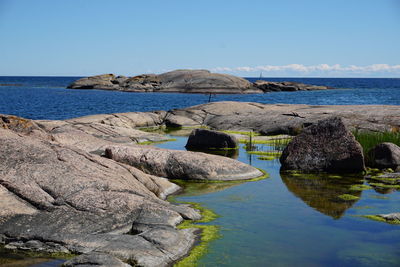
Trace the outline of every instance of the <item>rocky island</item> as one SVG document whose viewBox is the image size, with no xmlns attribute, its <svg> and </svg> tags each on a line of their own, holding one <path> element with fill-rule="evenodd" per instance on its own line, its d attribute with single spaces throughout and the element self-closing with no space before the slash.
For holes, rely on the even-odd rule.
<svg viewBox="0 0 400 267">
<path fill-rule="evenodd" d="M 0 243 L 9 249 L 18 249 L 39 252 L 70 253 L 78 255 L 67 262 L 66 266 L 96 265 L 115 266 L 168 266 L 187 255 L 198 239 L 199 232 L 196 228 L 180 229 L 176 226 L 185 220 L 197 220 L 201 218 L 200 212 L 188 205 L 173 204 L 165 201 L 166 197 L 181 188 L 167 179 L 173 178 L 203 180 L 245 180 L 259 177 L 264 174 L 257 169 L 229 158 L 196 152 L 170 150 L 141 145 L 142 142 L 167 141 L 168 137 L 155 133 L 144 132 L 139 128 L 164 126 L 185 127 L 206 127 L 219 130 L 254 131 L 263 134 L 314 134 L 327 128 L 327 134 L 336 138 L 335 131 L 330 125 L 339 125 L 340 133 L 347 133 L 347 128 L 368 131 L 389 131 L 400 129 L 400 106 L 322 106 L 265 104 L 236 102 L 216 102 L 177 110 L 93 115 L 61 121 L 31 120 L 9 115 L 0 115 L 0 140 L 2 144 L 0 158 Z M 333 116 L 341 118 L 330 123 L 318 123 L 322 119 L 328 119 Z M 218 137 L 217 133 L 207 133 Z M 223 146 L 235 147 L 227 143 Z M 294 154 L 302 156 L 298 152 L 294 150 Z"/>
<path fill-rule="evenodd" d="M 212 73 L 207 70 L 176 70 L 157 75 L 155 74 L 144 74 L 132 77 L 121 76 L 117 76 L 113 74 L 106 74 L 88 77 L 80 79 L 71 84 L 66 88 L 77 89 L 93 89 L 114 90 L 132 92 L 155 92 L 178 93 L 235 94 L 243 94 L 262 93 L 276 91 L 289 91 L 318 90 L 331 89 L 330 87 L 324 86 L 307 85 L 307 84 L 292 82 L 280 82 L 258 81 L 252 83 L 243 78 L 225 74 Z"/>
</svg>

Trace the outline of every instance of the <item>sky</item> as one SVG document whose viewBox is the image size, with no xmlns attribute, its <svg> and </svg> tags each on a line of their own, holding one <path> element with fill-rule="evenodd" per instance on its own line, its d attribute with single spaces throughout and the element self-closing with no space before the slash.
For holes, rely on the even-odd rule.
<svg viewBox="0 0 400 267">
<path fill-rule="evenodd" d="M 207 69 L 216 72 L 248 77 L 302 77 L 400 77 L 400 0 L 240 0 L 203 0 L 199 1 L 179 0 L 116 0 L 112 1 L 92 0 L 0 0 L 0 76 L 83 76 L 110 73 L 132 76 L 144 73 L 160 73 L 176 69 Z"/>
</svg>

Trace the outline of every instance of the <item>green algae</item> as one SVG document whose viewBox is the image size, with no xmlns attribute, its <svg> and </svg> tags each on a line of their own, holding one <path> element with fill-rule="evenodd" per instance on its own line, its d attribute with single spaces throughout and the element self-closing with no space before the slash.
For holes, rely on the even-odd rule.
<svg viewBox="0 0 400 267">
<path fill-rule="evenodd" d="M 248 154 L 251 154 L 263 156 L 270 156 L 278 158 L 281 156 L 282 152 L 278 151 L 247 151 Z"/>
<path fill-rule="evenodd" d="M 373 220 L 381 222 L 384 222 L 390 224 L 400 225 L 400 220 L 388 220 L 378 215 L 363 215 L 359 216 L 362 217 Z"/>
<path fill-rule="evenodd" d="M 349 189 L 352 191 L 360 191 L 372 189 L 372 187 L 367 185 L 361 184 L 363 185 L 356 184 L 354 185 L 352 185 Z"/>
<path fill-rule="evenodd" d="M 159 144 L 167 142 L 176 141 L 178 140 L 174 138 L 170 138 L 172 139 L 168 139 L 160 141 L 147 141 L 139 142 L 136 144 L 142 145 L 146 145 Z"/>
<path fill-rule="evenodd" d="M 200 242 L 190 251 L 189 255 L 173 265 L 177 267 L 196 266 L 198 261 L 202 256 L 206 254 L 208 250 L 208 246 L 210 242 L 217 239 L 221 237 L 218 226 L 214 225 L 202 224 L 207 223 L 212 221 L 219 217 L 219 216 L 210 209 L 205 208 L 198 203 L 192 202 L 185 202 L 177 201 L 174 196 L 167 199 L 171 202 L 186 204 L 190 204 L 194 208 L 200 211 L 202 218 L 194 221 L 190 220 L 185 220 L 179 225 L 176 227 L 179 229 L 198 228 L 197 229 L 201 230 L 200 238 Z"/>
<path fill-rule="evenodd" d="M 20 250 L 8 249 L 5 248 L 4 245 L 0 245 L 0 265 L 13 266 L 30 266 L 30 264 L 37 263 L 37 264 L 54 260 L 67 260 L 73 258 L 77 256 L 77 254 L 57 252 L 44 252 Z"/>
<path fill-rule="evenodd" d="M 260 134 L 256 132 L 250 131 L 238 131 L 224 130 L 219 131 L 222 132 L 230 134 L 237 134 L 241 135 L 254 136 L 260 136 Z"/>
<path fill-rule="evenodd" d="M 349 194 L 341 194 L 343 195 L 339 195 L 338 198 L 342 199 L 340 200 L 349 201 L 358 200 L 359 198 L 359 197 Z"/>
</svg>

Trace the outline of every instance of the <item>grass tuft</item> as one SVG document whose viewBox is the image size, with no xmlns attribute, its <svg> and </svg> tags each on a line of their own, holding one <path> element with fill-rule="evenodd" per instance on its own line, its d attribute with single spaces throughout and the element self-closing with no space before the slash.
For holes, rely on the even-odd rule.
<svg viewBox="0 0 400 267">
<path fill-rule="evenodd" d="M 354 131 L 353 133 L 356 139 L 361 145 L 363 149 L 364 155 L 368 163 L 369 162 L 371 161 L 368 154 L 369 150 L 370 150 L 377 145 L 384 142 L 388 142 L 393 143 L 399 146 L 400 146 L 400 132 L 366 132 Z"/>
</svg>

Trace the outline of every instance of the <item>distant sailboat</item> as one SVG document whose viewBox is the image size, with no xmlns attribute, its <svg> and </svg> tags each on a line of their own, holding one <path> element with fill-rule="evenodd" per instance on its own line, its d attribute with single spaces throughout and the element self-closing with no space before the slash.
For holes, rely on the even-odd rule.
<svg viewBox="0 0 400 267">
<path fill-rule="evenodd" d="M 262 79 L 263 77 L 262 72 L 260 72 L 260 77 L 258 78 Z"/>
</svg>

